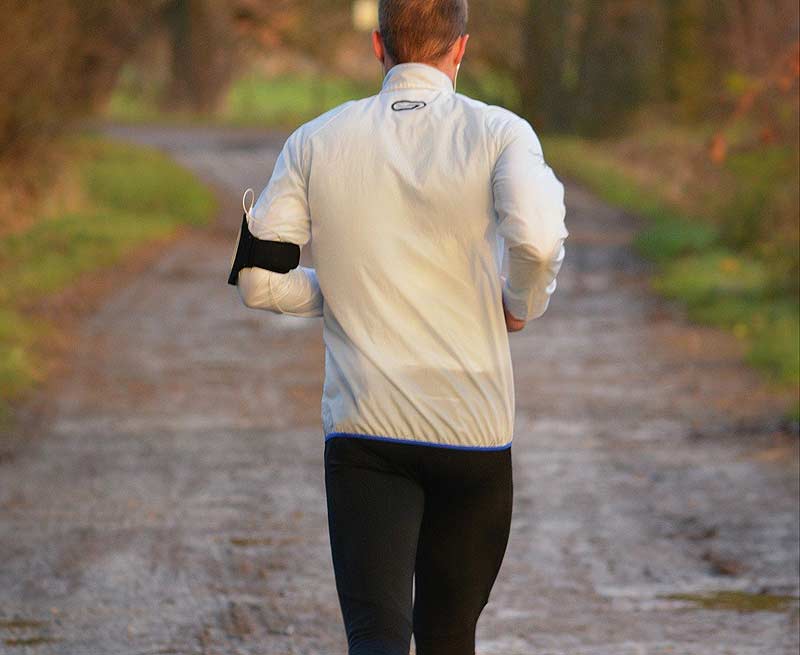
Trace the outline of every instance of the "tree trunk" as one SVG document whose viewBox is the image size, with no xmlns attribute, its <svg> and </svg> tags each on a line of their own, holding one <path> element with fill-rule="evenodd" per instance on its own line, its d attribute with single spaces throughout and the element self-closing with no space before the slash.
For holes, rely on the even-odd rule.
<svg viewBox="0 0 800 655">
<path fill-rule="evenodd" d="M 528 0 L 523 27 L 523 59 L 518 75 L 523 114 L 539 129 L 563 130 L 568 128 L 571 122 L 570 107 L 564 83 L 564 65 L 566 49 L 566 25 L 570 3 L 563 0 Z"/>
<path fill-rule="evenodd" d="M 232 55 L 233 47 L 229 13 L 225 6 L 210 0 L 175 0 L 166 7 L 165 19 L 169 31 L 172 51 L 171 82 L 165 99 L 168 109 L 188 109 L 204 112 L 213 112 L 226 89 L 232 68 Z"/>
</svg>

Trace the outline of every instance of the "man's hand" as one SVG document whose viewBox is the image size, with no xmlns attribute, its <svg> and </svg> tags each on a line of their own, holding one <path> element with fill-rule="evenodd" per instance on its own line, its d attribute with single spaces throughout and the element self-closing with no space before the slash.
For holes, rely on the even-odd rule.
<svg viewBox="0 0 800 655">
<path fill-rule="evenodd" d="M 526 321 L 518 319 L 511 314 L 503 302 L 503 307 L 505 319 L 506 324 L 508 332 L 514 332 L 521 331 L 525 327 Z"/>
</svg>

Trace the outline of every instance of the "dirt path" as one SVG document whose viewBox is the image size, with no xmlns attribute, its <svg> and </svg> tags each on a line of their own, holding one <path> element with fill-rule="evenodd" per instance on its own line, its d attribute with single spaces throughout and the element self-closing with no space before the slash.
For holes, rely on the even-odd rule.
<svg viewBox="0 0 800 655">
<path fill-rule="evenodd" d="M 39 434 L 0 441 L 0 653 L 87 655 L 201 654 L 206 655 L 338 655 L 345 651 L 330 561 L 325 513 L 319 409 L 323 359 L 320 323 L 247 311 L 225 280 L 242 188 L 265 185 L 283 135 L 201 130 L 118 130 L 124 136 L 159 145 L 232 192 L 222 226 L 187 238 L 95 312 L 84 325 L 70 371 Z M 515 506 L 512 533 L 503 569 L 479 626 L 479 655 L 789 655 L 798 650 L 798 439 L 783 433 L 774 418 L 786 399 L 770 397 L 756 376 L 739 363 L 736 342 L 714 331 L 687 326 L 675 309 L 649 295 L 641 277 L 645 267 L 629 251 L 635 221 L 572 187 L 568 188 L 570 244 L 557 295 L 546 316 L 513 338 L 518 404 L 515 444 Z M 697 601 L 701 593 L 728 592 L 704 609 Z M 743 612 L 754 601 L 765 611 Z"/>
</svg>

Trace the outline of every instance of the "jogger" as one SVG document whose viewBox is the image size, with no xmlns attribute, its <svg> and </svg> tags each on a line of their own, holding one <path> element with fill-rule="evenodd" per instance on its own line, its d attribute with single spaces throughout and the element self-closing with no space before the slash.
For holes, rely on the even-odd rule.
<svg viewBox="0 0 800 655">
<path fill-rule="evenodd" d="M 386 71 L 378 94 L 344 103 L 295 129 L 283 146 L 269 182 L 254 205 L 246 207 L 245 242 L 237 249 L 231 274 L 247 307 L 306 317 L 322 316 L 325 347 L 325 378 L 321 404 L 329 526 L 335 577 L 351 655 L 408 655 L 413 632 L 418 655 L 474 655 L 476 622 L 487 602 L 507 547 L 512 501 L 511 447 L 514 427 L 515 396 L 509 336 L 546 312 L 565 256 L 565 189 L 545 160 L 537 134 L 525 119 L 502 107 L 483 103 L 455 91 L 456 78 L 466 47 L 467 0 L 379 0 L 380 28 L 372 32 L 373 50 Z M 313 237 L 313 268 L 298 266 L 297 254 Z"/>
<path fill-rule="evenodd" d="M 510 447 L 499 450 L 465 450 L 342 436 L 325 441 L 325 477 L 331 546 L 336 583 L 351 655 L 408 655 L 413 630 L 417 655 L 468 655 L 474 652 L 476 621 L 487 602 L 502 561 L 509 536 L 513 491 Z M 415 586 L 412 607 L 412 579 Z"/>
</svg>

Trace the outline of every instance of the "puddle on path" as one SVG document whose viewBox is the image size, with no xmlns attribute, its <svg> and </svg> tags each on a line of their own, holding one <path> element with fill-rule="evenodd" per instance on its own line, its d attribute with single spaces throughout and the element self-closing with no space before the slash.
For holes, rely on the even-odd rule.
<svg viewBox="0 0 800 655">
<path fill-rule="evenodd" d="M 29 647 L 55 643 L 60 640 L 43 637 L 33 637 L 31 638 L 8 638 L 4 640 L 4 645 L 10 647 Z"/>
<path fill-rule="evenodd" d="M 721 610 L 745 612 L 782 612 L 788 609 L 790 605 L 800 599 L 795 596 L 758 593 L 752 593 L 741 591 L 720 591 L 709 593 L 681 593 L 658 596 L 663 599 L 694 603 L 698 609 Z"/>
<path fill-rule="evenodd" d="M 0 631 L 7 632 L 7 636 L 3 637 L 1 643 L 5 646 L 11 648 L 23 648 L 32 647 L 59 642 L 61 640 L 46 635 L 47 629 L 47 623 L 33 619 L 17 618 L 11 619 L 0 619 Z"/>
<path fill-rule="evenodd" d="M 28 619 L 0 619 L 0 629 L 14 630 L 37 629 L 44 626 L 44 622 Z"/>
</svg>

